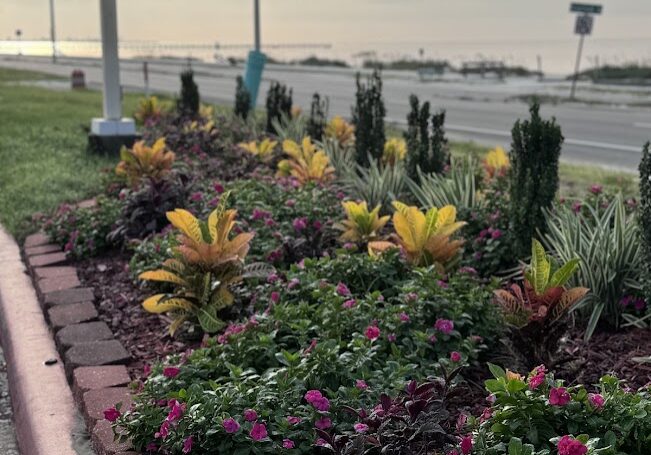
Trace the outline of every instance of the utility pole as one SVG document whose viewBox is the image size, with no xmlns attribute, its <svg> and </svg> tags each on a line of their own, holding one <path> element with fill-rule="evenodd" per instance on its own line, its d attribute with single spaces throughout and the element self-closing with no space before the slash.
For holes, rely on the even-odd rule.
<svg viewBox="0 0 651 455">
<path fill-rule="evenodd" d="M 262 51 L 261 50 L 260 26 L 260 21 L 259 0 L 254 0 L 254 49 L 258 52 Z"/>
<path fill-rule="evenodd" d="M 260 15 L 260 9 L 259 0 L 253 0 L 254 30 L 254 38 L 253 49 L 249 52 L 245 69 L 244 84 L 250 95 L 251 103 L 251 107 L 255 108 L 256 102 L 264 68 L 266 61 L 266 56 L 261 50 Z"/>
<path fill-rule="evenodd" d="M 55 21 L 54 0 L 50 0 L 49 5 L 50 3 L 50 30 L 52 49 L 52 62 L 56 64 L 56 42 Z"/>
</svg>

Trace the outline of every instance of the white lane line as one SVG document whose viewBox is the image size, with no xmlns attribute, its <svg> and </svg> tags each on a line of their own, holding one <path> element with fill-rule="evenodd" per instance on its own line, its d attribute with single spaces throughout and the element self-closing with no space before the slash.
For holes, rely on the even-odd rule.
<svg viewBox="0 0 651 455">
<path fill-rule="evenodd" d="M 635 126 L 633 127 L 646 128 L 651 129 L 651 123 L 647 123 L 637 122 L 633 124 Z"/>
</svg>

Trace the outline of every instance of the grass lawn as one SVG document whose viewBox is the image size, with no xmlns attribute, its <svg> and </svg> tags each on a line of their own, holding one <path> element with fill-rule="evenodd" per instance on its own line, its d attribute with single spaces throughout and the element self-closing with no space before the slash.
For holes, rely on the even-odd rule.
<svg viewBox="0 0 651 455">
<path fill-rule="evenodd" d="M 86 152 L 87 135 L 83 128 L 90 126 L 90 118 L 101 116 L 102 110 L 101 94 L 96 91 L 55 91 L 42 88 L 16 85 L 15 81 L 34 80 L 52 78 L 37 73 L 0 69 L 0 155 L 2 159 L 0 167 L 0 223 L 20 240 L 33 229 L 29 220 L 32 213 L 51 210 L 64 201 L 76 201 L 96 192 L 101 188 L 97 170 L 114 164 L 116 159 L 93 155 Z M 124 101 L 125 112 L 132 112 L 139 96 L 127 94 Z"/>
</svg>

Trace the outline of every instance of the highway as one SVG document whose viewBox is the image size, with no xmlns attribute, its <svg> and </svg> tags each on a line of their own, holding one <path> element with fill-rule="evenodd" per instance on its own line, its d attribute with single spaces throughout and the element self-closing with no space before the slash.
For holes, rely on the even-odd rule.
<svg viewBox="0 0 651 455">
<path fill-rule="evenodd" d="M 470 83 L 462 81 L 438 82 L 422 82 L 412 73 L 385 71 L 384 76 L 384 93 L 388 120 L 403 125 L 409 108 L 408 99 L 410 94 L 417 94 L 422 101 L 429 100 L 434 109 L 445 109 L 447 113 L 446 129 L 451 138 L 475 141 L 482 144 L 508 146 L 510 142 L 510 131 L 516 119 L 528 117 L 527 104 L 509 99 L 514 95 L 536 92 L 547 93 L 560 88 L 564 90 L 564 82 L 546 83 L 502 84 L 487 82 Z M 637 169 L 643 144 L 651 138 L 651 108 L 604 104 L 561 103 L 542 105 L 542 115 L 556 117 L 565 137 L 562 160 L 630 171 Z M 274 80 L 285 83 L 293 89 L 295 103 L 307 111 L 313 92 L 329 97 L 331 115 L 339 114 L 349 118 L 355 92 L 355 70 L 349 69 L 292 67 L 268 64 L 257 103 L 262 106 L 269 83 Z M 0 66 L 34 70 L 67 77 L 73 69 L 82 69 L 90 86 L 99 87 L 102 80 L 101 63 L 99 59 L 81 58 L 62 58 L 54 65 L 49 58 L 19 57 L 0 57 Z M 203 63 L 192 63 L 202 99 L 213 102 L 232 104 L 234 97 L 236 75 L 241 74 L 243 68 Z M 154 92 L 173 95 L 178 92 L 180 83 L 178 75 L 185 63 L 181 61 L 151 61 L 149 65 L 150 88 Z M 124 59 L 121 63 L 121 83 L 126 90 L 144 90 L 142 62 Z M 650 94 L 641 92 L 640 98 L 646 98 Z M 617 99 L 617 89 L 612 88 L 613 96 Z M 628 96 L 637 96 L 633 91 Z"/>
</svg>

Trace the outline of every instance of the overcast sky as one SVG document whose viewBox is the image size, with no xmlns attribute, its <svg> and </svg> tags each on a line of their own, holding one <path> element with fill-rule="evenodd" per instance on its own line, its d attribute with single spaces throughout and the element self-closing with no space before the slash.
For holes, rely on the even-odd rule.
<svg viewBox="0 0 651 455">
<path fill-rule="evenodd" d="M 553 40 L 571 33 L 573 20 L 567 0 L 261 0 L 264 41 L 271 43 L 304 42 L 365 42 L 411 42 L 531 40 Z M 117 0 L 120 38 L 127 40 L 159 40 L 181 42 L 249 43 L 252 39 L 251 22 L 252 0 Z M 651 0 L 604 0 L 604 15 L 598 18 L 595 35 L 602 38 L 647 39 L 651 48 Z M 0 0 L 0 39 L 12 36 L 16 28 L 22 28 L 24 39 L 47 37 L 49 33 L 49 0 Z M 99 38 L 99 0 L 55 0 L 58 38 Z"/>
</svg>

